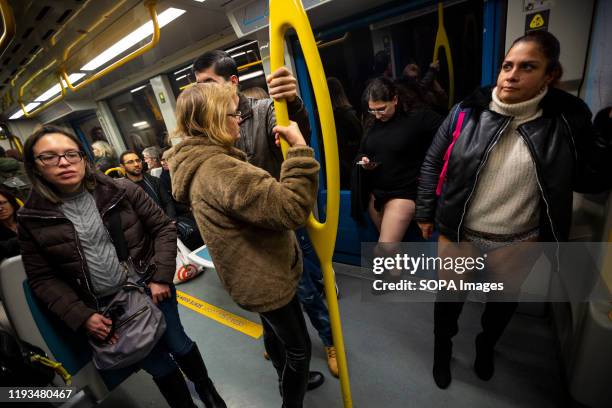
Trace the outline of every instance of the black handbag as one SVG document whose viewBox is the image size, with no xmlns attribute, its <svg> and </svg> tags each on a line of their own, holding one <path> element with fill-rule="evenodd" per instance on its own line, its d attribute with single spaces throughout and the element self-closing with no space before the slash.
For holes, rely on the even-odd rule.
<svg viewBox="0 0 612 408">
<path fill-rule="evenodd" d="M 5 387 L 39 387 L 46 386 L 52 382 L 55 376 L 55 370 L 51 367 L 42 363 L 47 357 L 42 349 L 26 342 L 19 340 L 6 331 L 0 330 L 0 386 Z"/>
</svg>

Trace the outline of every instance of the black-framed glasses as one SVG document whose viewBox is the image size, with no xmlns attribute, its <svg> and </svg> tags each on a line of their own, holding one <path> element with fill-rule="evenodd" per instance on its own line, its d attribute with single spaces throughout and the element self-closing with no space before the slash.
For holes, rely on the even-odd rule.
<svg viewBox="0 0 612 408">
<path fill-rule="evenodd" d="M 242 112 L 238 110 L 236 110 L 236 111 L 232 113 L 228 113 L 227 115 L 233 117 L 235 117 L 239 119 L 242 119 Z"/>
<path fill-rule="evenodd" d="M 63 158 L 71 164 L 75 164 L 81 161 L 84 157 L 84 153 L 80 151 L 68 151 L 61 155 L 49 153 L 42 154 L 36 157 L 44 166 L 58 166 L 60 162 L 61 158 Z"/>
</svg>

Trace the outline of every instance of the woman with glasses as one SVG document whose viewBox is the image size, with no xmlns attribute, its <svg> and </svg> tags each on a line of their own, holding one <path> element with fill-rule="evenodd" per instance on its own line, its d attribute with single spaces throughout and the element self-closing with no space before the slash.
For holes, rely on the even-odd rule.
<svg viewBox="0 0 612 408">
<path fill-rule="evenodd" d="M 371 81 L 365 90 L 363 100 L 367 101 L 370 118 L 366 121 L 365 132 L 355 163 L 360 167 L 354 171 L 353 182 L 352 214 L 354 218 L 361 219 L 361 208 L 367 208 L 370 216 L 379 233 L 379 243 L 394 243 L 401 242 L 414 215 L 418 173 L 424 157 L 434 135 L 442 120 L 440 116 L 419 101 L 416 94 L 406 95 L 387 77 L 380 77 Z"/>
<path fill-rule="evenodd" d="M 4 189 L 0 189 L 0 261 L 6 258 L 19 255 L 20 253 L 20 249 L 17 237 L 17 219 L 16 217 L 19 206 L 14 195 Z"/>
<path fill-rule="evenodd" d="M 259 313 L 264 329 L 264 345 L 277 371 L 284 408 L 302 408 L 304 395 L 308 385 L 311 345 L 302 311 L 296 293 L 302 270 L 302 255 L 293 230 L 305 224 L 316 197 L 319 166 L 294 121 L 289 127 L 275 126 L 274 132 L 282 133 L 290 146 L 286 160 L 282 163 L 279 182 L 266 171 L 246 162 L 246 153 L 234 147 L 240 135 L 240 114 L 237 110 L 236 88 L 228 84 L 205 83 L 192 86 L 182 92 L 177 101 L 177 128 L 184 140 L 167 155 L 173 178 L 173 195 L 181 202 L 191 202 L 193 212 L 203 237 L 209 248 L 217 273 L 233 300 L 244 309 Z"/>
<path fill-rule="evenodd" d="M 138 364 L 151 375 L 170 407 L 195 407 L 181 371 L 193 382 L 206 407 L 226 407 L 213 386 L 196 345 L 185 334 L 178 315 L 174 288 L 172 282 L 175 270 L 176 248 L 176 230 L 171 221 L 140 187 L 125 179 L 112 179 L 94 171 L 83 152 L 83 146 L 75 136 L 56 126 L 44 126 L 37 129 L 28 139 L 24 148 L 25 167 L 32 184 L 32 193 L 18 216 L 18 229 L 23 261 L 30 286 L 37 297 L 72 330 L 81 331 L 98 340 L 113 343 L 120 341 L 116 334 L 108 339 L 113 322 L 100 313 L 127 280 L 127 269 L 124 262 L 120 262 L 113 241 L 118 242 L 122 233 L 130 257 L 129 262 L 150 273 L 147 285 L 153 300 L 163 312 L 167 327 L 162 339 L 148 356 Z"/>
</svg>

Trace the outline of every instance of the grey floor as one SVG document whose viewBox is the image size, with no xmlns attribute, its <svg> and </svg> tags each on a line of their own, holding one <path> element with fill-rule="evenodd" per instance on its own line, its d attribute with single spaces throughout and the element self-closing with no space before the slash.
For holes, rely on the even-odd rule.
<svg viewBox="0 0 612 408">
<path fill-rule="evenodd" d="M 454 357 L 452 363 L 453 382 L 447 390 L 438 390 L 431 377 L 433 330 L 433 304 L 427 303 L 386 302 L 384 298 L 373 302 L 362 299 L 362 289 L 369 282 L 357 277 L 358 269 L 342 265 L 335 265 L 338 283 L 341 291 L 340 306 L 349 367 L 353 404 L 355 408 L 374 407 L 555 407 L 565 405 L 560 365 L 557 358 L 557 348 L 548 319 L 521 314 L 515 316 L 497 348 L 495 377 L 489 382 L 480 381 L 472 371 L 474 352 L 473 340 L 479 331 L 479 321 L 482 305 L 478 303 L 466 303 L 460 322 L 460 332 L 454 342 Z M 198 344 L 217 388 L 230 408 L 272 408 L 281 406 L 274 368 L 262 357 L 263 347 L 261 339 L 254 339 L 179 305 L 182 321 L 188 333 Z M 103 402 L 102 407 L 164 407 L 163 400 L 150 378 L 141 371 L 130 378 Z M 323 408 L 342 407 L 339 382 L 328 374 L 323 347 L 315 331 L 309 327 L 313 345 L 311 369 L 325 372 L 326 382 L 319 388 L 307 393 L 304 406 Z M 223 289 L 214 271 L 208 271 L 202 276 L 179 286 L 179 290 L 258 323 L 257 315 L 242 310 L 235 305 Z"/>
</svg>

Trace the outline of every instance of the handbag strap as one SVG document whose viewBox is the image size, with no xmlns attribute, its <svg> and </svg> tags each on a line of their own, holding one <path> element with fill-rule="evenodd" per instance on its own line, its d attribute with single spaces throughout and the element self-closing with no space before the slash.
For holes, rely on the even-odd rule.
<svg viewBox="0 0 612 408">
<path fill-rule="evenodd" d="M 129 251 L 127 243 L 122 226 L 119 210 L 111 210 L 108 216 L 109 222 L 109 233 L 116 250 L 119 261 L 122 262 L 126 261 L 129 257 Z"/>
</svg>

